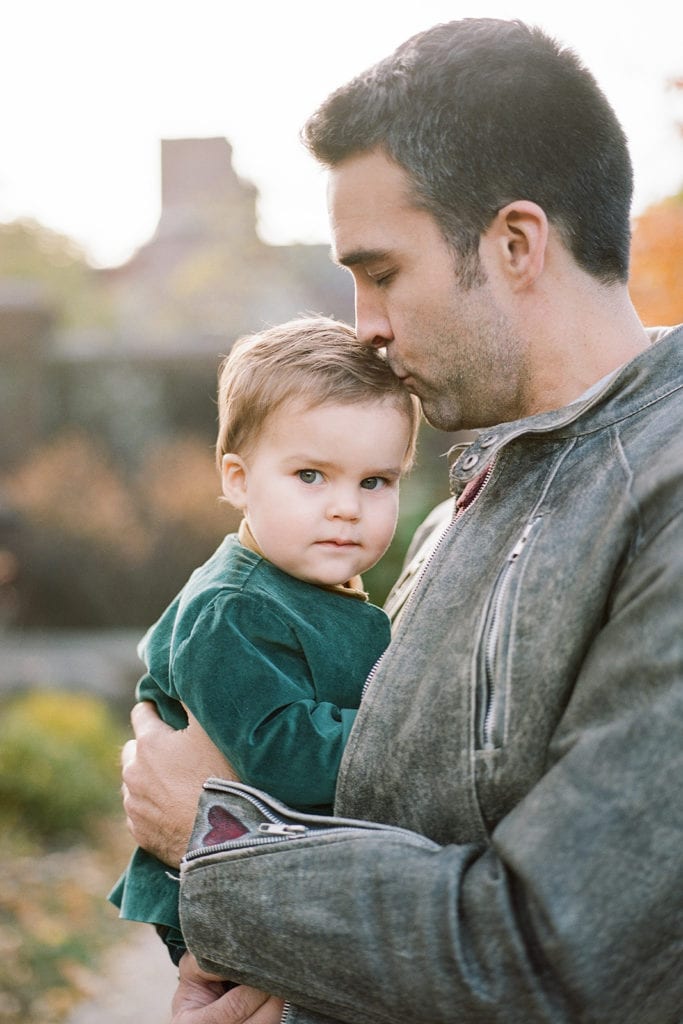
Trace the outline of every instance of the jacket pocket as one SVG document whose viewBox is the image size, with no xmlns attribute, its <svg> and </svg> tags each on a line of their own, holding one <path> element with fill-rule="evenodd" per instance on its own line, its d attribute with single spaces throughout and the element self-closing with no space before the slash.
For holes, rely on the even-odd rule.
<svg viewBox="0 0 683 1024">
<path fill-rule="evenodd" d="M 498 575 L 486 606 L 480 643 L 478 647 L 475 702 L 475 750 L 493 750 L 503 747 L 505 739 L 510 680 L 510 663 L 514 645 L 515 616 L 524 569 L 540 529 L 542 515 L 537 515 L 528 522 L 507 557 Z"/>
</svg>

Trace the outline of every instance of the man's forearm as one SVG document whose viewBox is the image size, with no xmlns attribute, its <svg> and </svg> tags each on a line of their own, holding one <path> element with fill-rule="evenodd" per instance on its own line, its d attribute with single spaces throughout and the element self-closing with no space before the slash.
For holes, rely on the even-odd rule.
<svg viewBox="0 0 683 1024">
<path fill-rule="evenodd" d="M 177 867 L 187 847 L 203 782 L 212 775 L 232 779 L 236 778 L 229 763 L 211 742 L 194 718 L 190 715 L 188 729 L 176 731 L 163 723 L 150 702 L 143 702 L 134 707 L 130 716 L 137 739 L 127 742 L 122 753 L 123 800 L 129 829 L 137 844 L 170 866 Z"/>
</svg>

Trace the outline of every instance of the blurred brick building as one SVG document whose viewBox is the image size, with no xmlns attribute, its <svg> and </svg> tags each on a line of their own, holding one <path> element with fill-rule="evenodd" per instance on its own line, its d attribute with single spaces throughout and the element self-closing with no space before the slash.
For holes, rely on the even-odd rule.
<svg viewBox="0 0 683 1024">
<path fill-rule="evenodd" d="M 121 457 L 134 459 L 143 441 L 189 430 L 212 438 L 215 421 L 214 399 L 218 363 L 238 335 L 303 313 L 318 312 L 347 320 L 353 317 L 352 281 L 330 262 L 326 245 L 269 246 L 257 236 L 256 187 L 238 177 L 232 165 L 232 148 L 225 138 L 163 140 L 161 144 L 161 215 L 153 237 L 122 266 L 97 272 L 112 315 L 112 326 L 92 332 L 55 330 L 53 316 L 38 288 L 21 281 L 0 282 L 0 470 L 12 465 L 34 445 L 66 427 L 82 429 L 104 440 Z"/>
</svg>

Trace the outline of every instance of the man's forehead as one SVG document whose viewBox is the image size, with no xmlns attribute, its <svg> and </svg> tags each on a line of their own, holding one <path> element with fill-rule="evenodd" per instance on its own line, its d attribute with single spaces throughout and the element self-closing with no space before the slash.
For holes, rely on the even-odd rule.
<svg viewBox="0 0 683 1024">
<path fill-rule="evenodd" d="M 331 208 L 334 204 L 342 203 L 347 199 L 357 199 L 361 197 L 370 197 L 373 201 L 385 195 L 390 202 L 408 203 L 411 191 L 409 178 L 405 170 L 387 156 L 382 150 L 376 149 L 352 155 L 331 168 L 328 173 L 328 202 Z"/>
<path fill-rule="evenodd" d="M 416 210 L 411 200 L 408 180 L 404 171 L 379 150 L 352 156 L 330 170 L 328 178 L 328 210 L 333 241 L 333 255 L 336 261 L 346 266 L 357 265 L 386 255 L 393 230 L 409 210 Z"/>
</svg>

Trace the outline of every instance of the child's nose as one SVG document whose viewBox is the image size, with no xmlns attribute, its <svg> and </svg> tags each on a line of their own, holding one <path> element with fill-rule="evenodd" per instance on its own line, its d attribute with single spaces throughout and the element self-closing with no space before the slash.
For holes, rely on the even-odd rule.
<svg viewBox="0 0 683 1024">
<path fill-rule="evenodd" d="M 331 496 L 328 505 L 328 517 L 333 519 L 336 518 L 353 521 L 359 518 L 360 514 L 360 501 L 356 489 L 338 488 Z"/>
</svg>

